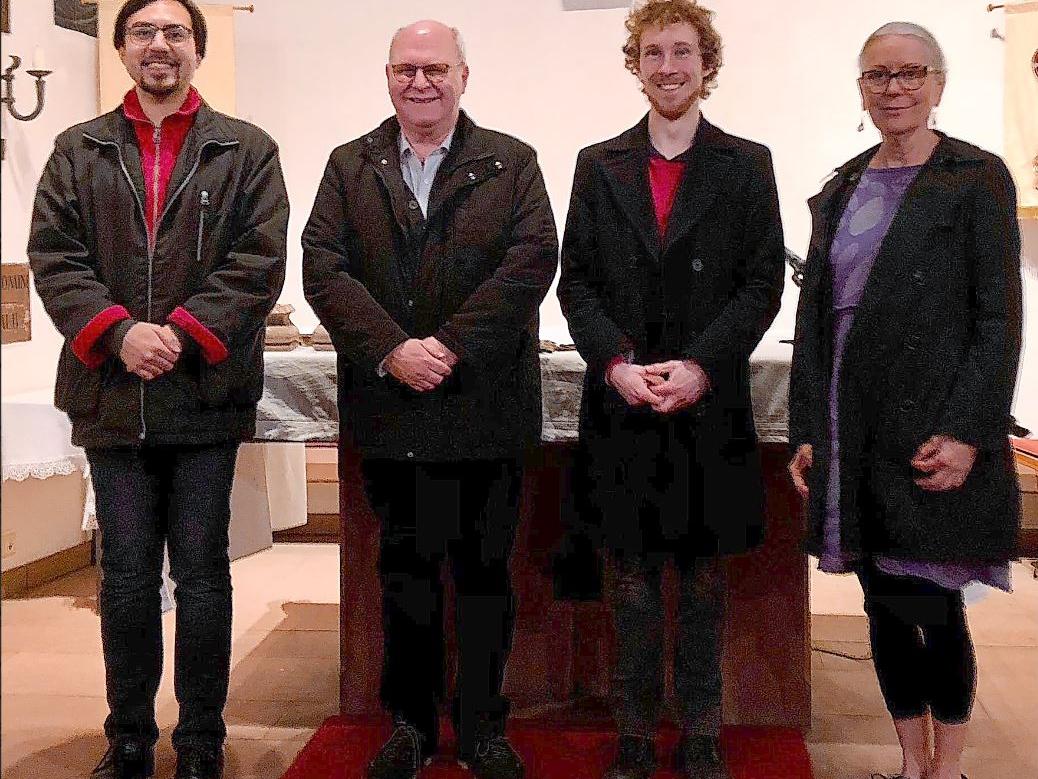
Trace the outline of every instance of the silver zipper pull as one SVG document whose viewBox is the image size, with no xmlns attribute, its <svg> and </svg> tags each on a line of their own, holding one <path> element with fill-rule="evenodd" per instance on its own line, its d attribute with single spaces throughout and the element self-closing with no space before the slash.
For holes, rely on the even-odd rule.
<svg viewBox="0 0 1038 779">
<path fill-rule="evenodd" d="M 200 204 L 203 206 L 209 206 L 210 204 L 209 194 L 207 190 L 202 190 L 200 197 Z"/>
</svg>

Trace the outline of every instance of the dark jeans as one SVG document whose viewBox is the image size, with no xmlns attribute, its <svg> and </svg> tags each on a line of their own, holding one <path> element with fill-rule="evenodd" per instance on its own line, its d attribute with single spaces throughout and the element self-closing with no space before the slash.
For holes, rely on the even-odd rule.
<svg viewBox="0 0 1038 779">
<path fill-rule="evenodd" d="M 170 446 L 88 449 L 101 541 L 101 586 L 99 602 L 109 713 L 104 729 L 111 741 L 133 736 L 153 744 L 158 738 L 154 702 L 162 673 L 163 652 L 160 592 L 164 545 L 168 544 L 171 576 L 175 584 L 176 618 L 174 685 L 181 716 L 172 736 L 175 749 L 187 745 L 221 746 L 226 734 L 223 713 L 229 682 L 231 642 L 231 585 L 228 550 L 231 490 L 238 444 L 232 443 L 208 446 Z"/>
<path fill-rule="evenodd" d="M 612 683 L 612 709 L 618 730 L 622 735 L 654 736 L 663 698 L 663 677 L 662 668 L 664 612 L 661 591 L 662 558 L 656 555 L 651 563 L 641 556 L 614 554 L 614 577 L 612 603 L 616 637 L 616 655 Z M 697 558 L 679 569 L 678 633 L 674 661 L 674 679 L 680 725 L 685 734 L 718 736 L 721 728 L 721 656 L 725 593 L 724 561 L 716 558 Z"/>
<path fill-rule="evenodd" d="M 382 524 L 380 571 L 383 594 L 384 657 L 381 696 L 386 709 L 416 726 L 427 737 L 427 750 L 434 751 L 437 744 L 437 706 L 445 697 L 444 595 L 440 564 L 447 558 L 454 580 L 457 647 L 456 691 L 453 711 L 459 754 L 470 757 L 478 734 L 504 725 L 509 703 L 500 693 L 515 617 L 508 562 L 518 518 L 522 468 L 514 461 L 479 461 L 463 463 L 412 463 L 384 460 L 366 460 L 361 466 L 369 499 Z"/>
<path fill-rule="evenodd" d="M 945 589 L 926 579 L 888 575 L 870 566 L 859 573 L 865 599 L 865 610 L 868 615 L 872 653 L 879 683 L 888 709 L 894 719 L 907 719 L 923 716 L 928 710 L 936 720 L 949 724 L 965 723 L 970 719 L 976 684 L 976 660 L 961 591 Z"/>
</svg>

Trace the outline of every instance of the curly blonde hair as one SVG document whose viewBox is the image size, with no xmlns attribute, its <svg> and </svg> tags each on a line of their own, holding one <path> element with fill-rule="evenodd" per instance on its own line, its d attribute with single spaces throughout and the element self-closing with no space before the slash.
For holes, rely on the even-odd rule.
<svg viewBox="0 0 1038 779">
<path fill-rule="evenodd" d="M 644 4 L 631 10 L 625 22 L 629 35 L 622 49 L 625 56 L 625 67 L 637 77 L 639 73 L 641 35 L 650 27 L 684 23 L 691 24 L 698 34 L 703 70 L 703 83 L 700 96 L 705 99 L 716 85 L 718 73 L 722 64 L 722 40 L 712 22 L 713 12 L 699 5 L 693 0 L 648 0 Z"/>
</svg>

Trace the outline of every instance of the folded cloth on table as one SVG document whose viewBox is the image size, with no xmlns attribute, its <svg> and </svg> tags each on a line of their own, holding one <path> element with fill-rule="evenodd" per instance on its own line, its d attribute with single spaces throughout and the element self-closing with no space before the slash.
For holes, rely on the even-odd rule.
<svg viewBox="0 0 1038 779">
<path fill-rule="evenodd" d="M 289 324 L 287 325 L 267 325 L 265 333 L 265 341 L 264 346 L 265 350 L 278 351 L 286 351 L 291 350 L 302 344 L 302 338 L 298 329 L 296 326 Z"/>
</svg>

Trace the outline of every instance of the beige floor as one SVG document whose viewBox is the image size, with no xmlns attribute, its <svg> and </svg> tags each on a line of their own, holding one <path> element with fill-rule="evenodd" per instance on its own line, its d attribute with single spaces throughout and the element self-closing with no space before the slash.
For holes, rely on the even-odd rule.
<svg viewBox="0 0 1038 779">
<path fill-rule="evenodd" d="M 228 708 L 228 779 L 278 779 L 318 725 L 336 709 L 338 696 L 338 550 L 331 545 L 281 545 L 234 563 L 234 662 Z M 93 570 L 61 579 L 22 598 L 2 601 L 2 703 L 0 707 L 0 775 L 5 779 L 60 779 L 86 777 L 105 745 L 99 728 L 106 711 Z M 1023 566 L 1017 566 L 1015 594 L 992 593 L 970 608 L 980 663 L 978 699 L 966 765 L 971 779 L 1037 779 L 1038 770 L 1038 584 Z M 869 662 L 813 653 L 814 717 L 809 740 L 817 779 L 867 779 L 871 771 L 897 769 L 897 748 Z M 859 593 L 852 579 L 813 575 L 814 645 L 858 656 L 868 655 Z M 171 775 L 172 757 L 168 736 L 177 715 L 168 662 L 156 706 L 164 738 L 158 744 L 158 777 Z M 165 615 L 168 648 L 172 634 L 172 614 Z"/>
</svg>

